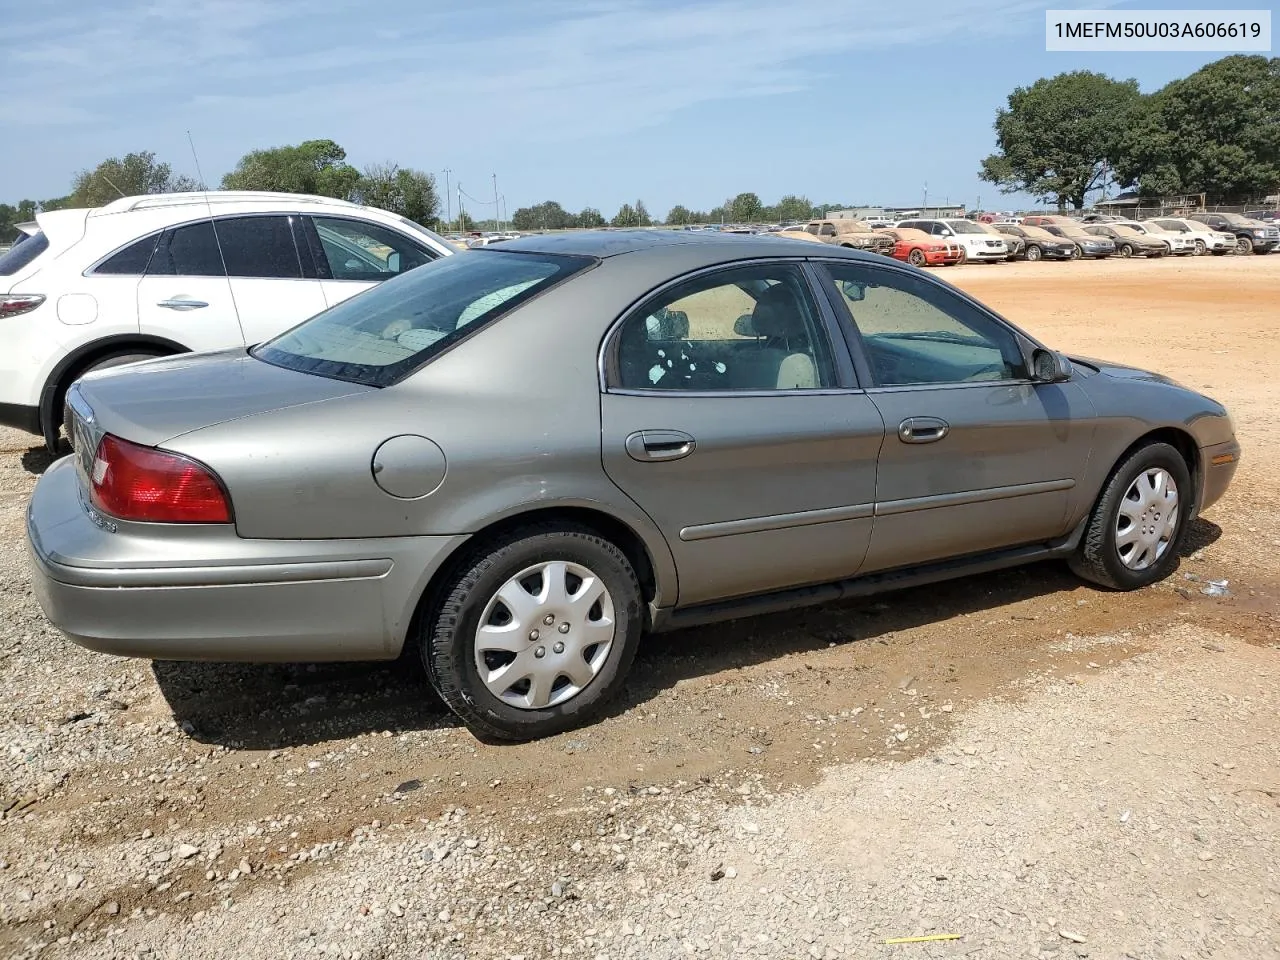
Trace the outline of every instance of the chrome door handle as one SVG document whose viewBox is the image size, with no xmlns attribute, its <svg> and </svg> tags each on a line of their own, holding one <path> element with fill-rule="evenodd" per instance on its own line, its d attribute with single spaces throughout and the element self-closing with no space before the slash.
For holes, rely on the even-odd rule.
<svg viewBox="0 0 1280 960">
<path fill-rule="evenodd" d="M 638 461 L 662 461 L 679 459 L 687 456 L 695 450 L 696 442 L 693 437 L 681 431 L 667 430 L 644 430 L 632 433 L 626 438 L 625 447 L 629 456 Z"/>
<path fill-rule="evenodd" d="M 933 417 L 913 417 L 902 420 L 898 431 L 899 439 L 905 443 L 929 443 L 941 440 L 949 433 L 950 426 L 944 419 Z"/>
<path fill-rule="evenodd" d="M 157 302 L 157 306 L 175 310 L 184 311 L 204 308 L 209 306 L 208 302 L 185 298 L 172 298 Z"/>
</svg>

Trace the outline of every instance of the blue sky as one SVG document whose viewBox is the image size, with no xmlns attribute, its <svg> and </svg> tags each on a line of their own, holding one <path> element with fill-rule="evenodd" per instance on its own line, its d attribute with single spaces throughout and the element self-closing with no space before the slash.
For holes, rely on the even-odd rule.
<svg viewBox="0 0 1280 960">
<path fill-rule="evenodd" d="M 112 155 L 149 148 L 181 172 L 196 173 L 185 131 L 194 135 L 205 177 L 214 183 L 249 149 L 328 136 L 342 144 L 356 166 L 388 160 L 438 173 L 447 167 L 476 198 L 491 198 L 493 172 L 510 209 L 552 198 L 575 210 L 591 204 L 610 216 L 622 202 L 640 199 L 657 215 L 677 203 L 706 210 L 741 190 L 755 190 L 767 203 L 794 191 L 819 202 L 916 204 L 927 180 L 930 200 L 1011 207 L 1027 198 L 1003 198 L 976 177 L 981 158 L 993 150 L 992 120 L 1012 88 L 1064 70 L 1085 68 L 1138 79 L 1146 91 L 1226 54 L 1048 53 L 1043 49 L 1045 8 L 1140 6 L 1129 2 L 997 0 L 790 0 L 466 0 L 460 4 L 386 4 L 361 0 L 0 0 L 6 52 L 0 111 L 0 200 L 63 195 L 74 173 Z M 1148 0 L 1141 8 L 1212 7 L 1204 1 Z"/>
</svg>

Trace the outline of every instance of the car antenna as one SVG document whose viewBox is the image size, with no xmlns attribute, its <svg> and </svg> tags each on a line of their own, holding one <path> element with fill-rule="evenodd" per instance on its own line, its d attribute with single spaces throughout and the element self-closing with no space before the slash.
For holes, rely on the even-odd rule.
<svg viewBox="0 0 1280 960">
<path fill-rule="evenodd" d="M 127 196 L 124 191 L 104 174 L 103 175 L 103 179 L 114 189 L 119 193 L 121 198 L 125 198 Z"/>
<path fill-rule="evenodd" d="M 237 317 L 237 324 L 241 331 L 242 343 L 247 342 L 243 325 L 240 319 L 238 309 L 230 282 L 230 277 L 222 245 L 219 238 L 214 214 L 207 185 L 202 170 L 192 135 L 189 128 L 186 132 L 208 213 L 209 219 L 219 257 L 223 270 L 223 275 L 226 280 L 231 301 Z"/>
</svg>

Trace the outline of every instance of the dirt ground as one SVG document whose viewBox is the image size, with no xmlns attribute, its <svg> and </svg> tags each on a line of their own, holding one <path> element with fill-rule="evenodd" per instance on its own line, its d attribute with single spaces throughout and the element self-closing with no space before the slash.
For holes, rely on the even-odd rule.
<svg viewBox="0 0 1280 960">
<path fill-rule="evenodd" d="M 1079 583 L 1060 565 L 1043 565 L 838 605 L 650 638 L 614 715 L 598 725 L 537 744 L 483 745 L 440 710 L 413 666 L 153 664 L 94 655 L 66 642 L 46 625 L 28 587 L 23 528 L 24 502 L 48 458 L 24 434 L 0 433 L 0 957 L 436 957 L 915 956 L 1280 957 L 1280 642 L 1280 256 L 961 266 L 938 271 L 1050 344 L 1068 351 L 1157 369 L 1228 404 L 1245 452 L 1232 491 L 1200 520 L 1175 578 L 1137 594 L 1107 594 Z M 886 947 L 885 937 L 954 933 L 959 939 Z M 1208 580 L 1228 580 L 1229 597 L 1205 596 Z"/>
</svg>

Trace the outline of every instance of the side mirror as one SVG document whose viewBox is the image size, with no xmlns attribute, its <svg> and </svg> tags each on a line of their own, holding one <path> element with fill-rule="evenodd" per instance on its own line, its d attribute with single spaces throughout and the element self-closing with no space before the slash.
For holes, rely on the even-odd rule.
<svg viewBox="0 0 1280 960">
<path fill-rule="evenodd" d="M 844 296 L 848 299 L 855 302 L 865 300 L 866 285 L 852 281 L 843 281 L 841 284 L 841 289 Z"/>
<path fill-rule="evenodd" d="M 734 325 L 734 331 L 736 336 L 754 338 L 759 337 L 755 331 L 752 314 L 743 314 L 738 317 Z"/>
<path fill-rule="evenodd" d="M 1064 355 L 1056 351 L 1038 348 L 1032 354 L 1033 380 L 1040 383 L 1057 383 L 1071 380 L 1073 370 L 1070 360 Z"/>
<path fill-rule="evenodd" d="M 390 272 L 395 273 L 399 273 L 401 268 L 401 254 L 398 252 L 391 252 L 387 258 L 387 265 Z"/>
</svg>

